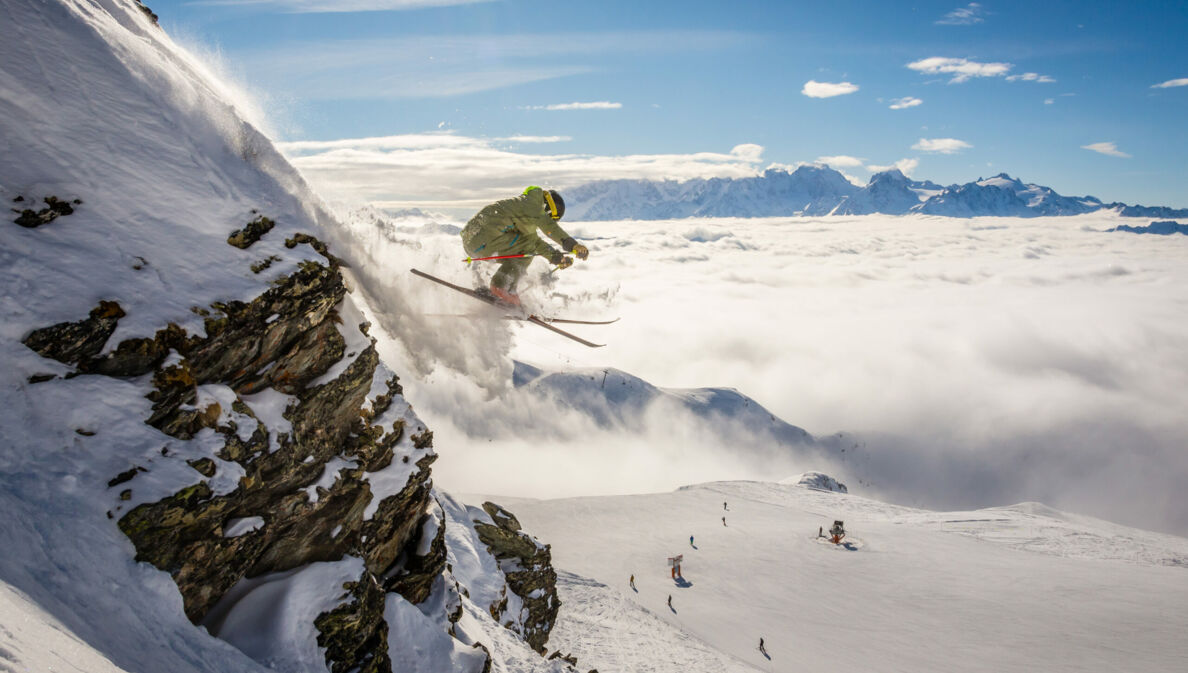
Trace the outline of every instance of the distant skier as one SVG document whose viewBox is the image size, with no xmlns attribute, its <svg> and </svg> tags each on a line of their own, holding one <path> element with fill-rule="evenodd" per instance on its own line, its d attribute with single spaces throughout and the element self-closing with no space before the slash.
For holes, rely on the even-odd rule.
<svg viewBox="0 0 1188 673">
<path fill-rule="evenodd" d="M 722 518 L 722 523 L 725 528 L 726 526 L 726 520 L 724 516 Z"/>
<path fill-rule="evenodd" d="M 764 640 L 761 636 L 759 640 L 759 645 L 758 649 L 762 654 L 767 655 L 768 653 L 766 652 Z"/>
<path fill-rule="evenodd" d="M 633 573 L 630 577 L 629 584 L 632 589 L 636 589 L 634 582 L 634 576 Z"/>
<path fill-rule="evenodd" d="M 694 536 L 691 535 L 690 538 L 690 543 L 691 547 L 694 547 Z"/>
<path fill-rule="evenodd" d="M 551 263 L 563 269 L 572 265 L 573 259 L 549 245 L 537 234 L 539 230 L 561 245 L 564 250 L 584 261 L 589 256 L 588 248 L 580 244 L 556 224 L 565 212 L 564 201 L 556 191 L 530 185 L 520 196 L 498 201 L 485 207 L 471 219 L 461 233 L 464 248 L 469 258 L 512 256 L 503 260 L 490 281 L 490 291 L 497 300 L 512 306 L 519 306 L 521 302 L 516 290 L 517 284 L 535 256 L 543 256 Z"/>
<path fill-rule="evenodd" d="M 844 522 L 840 520 L 835 520 L 830 532 L 830 540 L 835 544 L 839 544 L 846 534 L 844 528 Z"/>
<path fill-rule="evenodd" d="M 671 594 L 669 595 L 668 596 L 667 603 L 669 608 L 672 609 L 672 598 Z"/>
<path fill-rule="evenodd" d="M 724 501 L 723 504 L 723 508 L 724 510 L 728 510 L 727 504 L 728 503 Z"/>
</svg>

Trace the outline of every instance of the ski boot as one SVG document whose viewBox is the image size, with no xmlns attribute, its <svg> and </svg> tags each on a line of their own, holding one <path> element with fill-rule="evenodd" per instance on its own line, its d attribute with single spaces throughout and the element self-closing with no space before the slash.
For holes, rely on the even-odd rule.
<svg viewBox="0 0 1188 673">
<path fill-rule="evenodd" d="M 522 308 L 522 304 L 518 295 L 511 291 L 500 288 L 496 286 L 490 286 L 490 294 L 502 305 L 512 308 Z"/>
</svg>

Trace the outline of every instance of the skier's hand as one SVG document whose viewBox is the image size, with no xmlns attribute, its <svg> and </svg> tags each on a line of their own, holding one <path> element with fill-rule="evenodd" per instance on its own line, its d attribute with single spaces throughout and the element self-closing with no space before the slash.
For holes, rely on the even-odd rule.
<svg viewBox="0 0 1188 673">
<path fill-rule="evenodd" d="M 554 252 L 549 258 L 550 263 L 555 264 L 558 268 L 563 269 L 567 268 L 572 265 L 573 261 L 571 257 L 566 256 L 559 252 Z"/>
<path fill-rule="evenodd" d="M 589 252 L 587 247 L 581 244 L 575 244 L 571 251 L 578 259 L 583 260 L 587 260 Z"/>
</svg>

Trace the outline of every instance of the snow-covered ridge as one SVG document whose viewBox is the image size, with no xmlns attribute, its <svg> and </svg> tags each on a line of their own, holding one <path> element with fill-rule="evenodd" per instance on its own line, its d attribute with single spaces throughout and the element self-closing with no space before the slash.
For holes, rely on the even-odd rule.
<svg viewBox="0 0 1188 673">
<path fill-rule="evenodd" d="M 1188 209 L 1136 206 L 1119 203 L 1105 203 L 1092 196 L 1065 197 L 1042 185 L 1027 184 L 1004 173 L 961 185 L 942 186 L 932 182 L 912 180 L 897 169 L 877 173 L 861 188 L 827 165 L 803 165 L 792 171 L 772 168 L 757 177 L 694 179 L 679 183 L 628 179 L 592 182 L 566 191 L 568 217 L 578 220 L 648 220 L 693 217 L 759 217 L 921 213 L 953 217 L 999 216 L 1020 217 L 1075 215 L 1106 210 L 1133 217 L 1188 217 Z"/>
<path fill-rule="evenodd" d="M 515 362 L 514 382 L 517 387 L 536 395 L 547 396 L 559 405 L 579 410 L 603 427 L 639 428 L 644 423 L 642 416 L 656 405 L 669 405 L 674 409 L 681 409 L 711 424 L 727 424 L 736 429 L 746 428 L 747 433 L 763 437 L 782 447 L 796 447 L 813 444 L 814 439 L 807 431 L 781 420 L 757 402 L 736 390 L 723 388 L 669 389 L 660 388 L 628 373 L 611 368 L 601 369 L 571 369 L 566 371 L 546 372 L 521 362 Z"/>
</svg>

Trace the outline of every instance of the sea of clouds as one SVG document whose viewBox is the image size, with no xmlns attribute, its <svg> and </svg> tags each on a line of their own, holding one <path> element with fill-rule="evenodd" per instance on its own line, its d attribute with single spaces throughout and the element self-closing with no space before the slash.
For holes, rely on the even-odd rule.
<svg viewBox="0 0 1188 673">
<path fill-rule="evenodd" d="M 408 274 L 413 266 L 465 285 L 478 285 L 493 269 L 466 266 L 454 223 L 424 215 L 397 219 L 357 210 L 347 216 L 349 257 L 380 328 L 383 354 L 406 368 L 405 393 L 434 430 L 441 458 L 435 468 L 438 484 L 450 490 L 544 497 L 667 490 L 687 483 L 724 479 L 778 479 L 812 468 L 847 481 L 853 492 L 905 504 L 953 510 L 1033 501 L 1146 528 L 1188 534 L 1188 502 L 1178 495 L 1188 475 L 1188 402 L 1188 327 L 1187 238 L 1109 232 L 1120 220 L 1108 215 L 1027 219 L 868 216 L 564 224 L 591 249 L 590 259 L 555 273 L 537 260 L 523 290 L 528 302 L 543 314 L 622 319 L 611 326 L 570 326 L 606 348 L 589 349 L 522 322 L 498 320 L 472 300 Z M 512 389 L 513 359 L 551 371 L 620 369 L 664 388 L 733 387 L 779 416 L 821 438 L 845 431 L 846 455 L 780 450 L 761 435 L 719 419 L 695 418 L 670 406 L 645 409 L 630 427 L 602 424 L 559 401 Z"/>
</svg>

